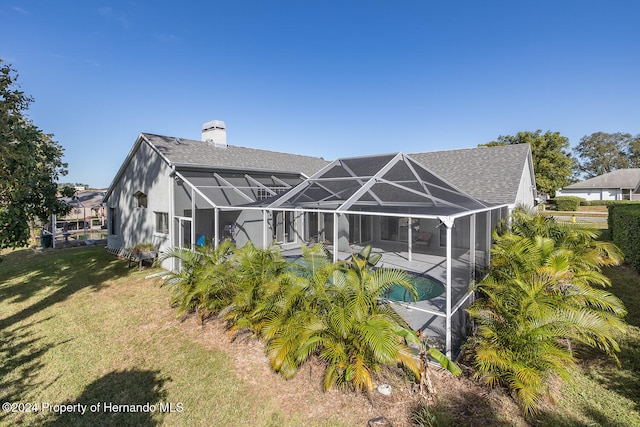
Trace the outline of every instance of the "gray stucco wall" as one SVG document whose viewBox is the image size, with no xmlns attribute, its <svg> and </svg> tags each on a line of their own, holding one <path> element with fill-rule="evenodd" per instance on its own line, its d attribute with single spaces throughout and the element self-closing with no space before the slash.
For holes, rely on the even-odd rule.
<svg viewBox="0 0 640 427">
<path fill-rule="evenodd" d="M 263 216 L 262 211 L 254 210 L 247 210 L 237 214 L 235 233 L 236 244 L 241 247 L 249 241 L 253 242 L 254 246 L 258 247 L 262 247 L 263 241 Z M 270 236 L 267 240 L 268 245 L 270 242 Z"/>
<path fill-rule="evenodd" d="M 108 248 L 130 248 L 139 243 L 151 241 L 160 251 L 169 246 L 169 235 L 156 232 L 155 227 L 155 212 L 164 212 L 169 213 L 170 203 L 169 185 L 173 180 L 169 177 L 170 169 L 164 160 L 153 151 L 146 143 L 142 142 L 129 161 L 107 200 L 107 207 L 115 210 L 108 209 L 109 213 L 115 212 L 115 230 L 111 230 L 112 221 L 109 220 Z M 147 207 L 137 207 L 137 200 L 134 194 L 138 191 L 147 195 Z"/>
<path fill-rule="evenodd" d="M 534 199 L 535 195 L 534 184 L 531 177 L 531 171 L 528 162 L 525 162 L 516 199 L 516 205 L 524 205 L 529 207 L 533 207 L 535 203 Z"/>
</svg>

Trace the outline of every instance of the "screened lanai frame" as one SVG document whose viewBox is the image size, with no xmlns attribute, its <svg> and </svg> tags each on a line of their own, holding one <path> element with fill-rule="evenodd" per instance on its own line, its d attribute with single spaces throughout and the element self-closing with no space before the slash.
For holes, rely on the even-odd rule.
<svg viewBox="0 0 640 427">
<path fill-rule="evenodd" d="M 266 247 L 277 241 L 286 256 L 299 254 L 299 245 L 323 242 L 333 252 L 334 260 L 347 258 L 367 241 L 351 239 L 354 225 L 358 225 L 361 235 L 364 222 L 368 225 L 374 250 L 383 253 L 383 265 L 401 268 L 415 273 L 433 276 L 444 284 L 444 295 L 430 300 L 414 302 L 391 302 L 413 329 L 422 331 L 433 337 L 432 343 L 441 347 L 449 357 L 456 355 L 467 333 L 467 324 L 464 310 L 473 298 L 473 285 L 488 267 L 491 232 L 499 220 L 507 215 L 507 205 L 494 205 L 479 201 L 457 189 L 403 153 L 336 160 L 297 186 L 289 185 L 284 193 L 280 194 L 249 173 L 248 186 L 239 186 L 218 176 L 216 185 L 193 185 L 185 175 L 175 174 L 189 186 L 192 216 L 186 217 L 170 213 L 179 233 L 171 244 L 186 242 L 184 225 L 188 222 L 189 244 L 196 244 L 197 227 L 191 227 L 202 207 L 213 208 L 213 242 L 217 245 L 226 235 L 225 217 L 243 218 L 233 226 L 246 229 L 249 222 L 253 224 L 253 235 L 247 234 L 245 241 L 251 240 L 256 246 Z M 396 234 L 390 233 L 383 239 L 383 223 L 396 225 Z M 314 215 L 318 226 L 317 238 L 313 239 L 310 230 Z M 260 188 L 264 194 L 272 197 L 261 200 L 255 197 L 255 190 Z M 291 233 L 277 231 L 284 225 L 292 229 L 296 238 L 290 239 Z M 216 191 L 226 193 L 223 201 L 213 196 Z M 429 234 L 432 242 L 421 242 L 419 237 Z M 288 224 L 279 218 L 290 218 Z"/>
</svg>

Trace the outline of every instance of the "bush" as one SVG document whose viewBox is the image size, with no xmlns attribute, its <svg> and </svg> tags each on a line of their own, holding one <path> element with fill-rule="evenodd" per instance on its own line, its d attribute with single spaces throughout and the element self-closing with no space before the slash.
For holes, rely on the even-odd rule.
<svg viewBox="0 0 640 427">
<path fill-rule="evenodd" d="M 627 200 L 592 200 L 588 201 L 586 200 L 579 203 L 583 206 L 606 206 L 637 203 L 639 202 L 635 202 Z"/>
<path fill-rule="evenodd" d="M 147 252 L 153 252 L 157 251 L 155 245 L 151 242 L 142 242 L 144 243 L 139 243 L 130 249 L 130 252 L 136 254 Z"/>
<path fill-rule="evenodd" d="M 640 204 L 635 203 L 633 204 L 628 203 L 626 204 L 609 205 L 608 210 L 608 225 L 611 237 L 613 241 L 624 253 L 626 263 L 640 273 Z"/>
<path fill-rule="evenodd" d="M 554 199 L 555 204 L 558 211 L 577 211 L 578 208 L 582 202 L 586 200 L 573 196 L 559 196 Z"/>
</svg>

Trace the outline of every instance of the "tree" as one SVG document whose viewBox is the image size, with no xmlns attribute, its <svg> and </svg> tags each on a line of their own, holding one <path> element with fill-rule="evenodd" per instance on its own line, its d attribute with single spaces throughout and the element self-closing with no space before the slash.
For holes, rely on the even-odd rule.
<svg viewBox="0 0 640 427">
<path fill-rule="evenodd" d="M 497 140 L 481 145 L 488 146 L 500 146 L 526 143 L 530 145 L 532 152 L 532 157 L 537 190 L 541 193 L 554 195 L 556 190 L 570 184 L 576 162 L 567 150 L 570 146 L 568 138 L 563 136 L 558 132 L 547 131 L 543 135 L 541 129 L 534 132 L 529 131 L 519 132 L 515 135 L 499 136 Z"/>
<path fill-rule="evenodd" d="M 0 162 L 2 166 L 0 170 L 0 249 L 9 247 L 14 248 L 27 245 L 30 234 L 30 223 L 38 218 L 45 220 L 52 214 L 65 215 L 71 207 L 57 197 L 58 190 L 56 180 L 67 173 L 66 164 L 62 162 L 63 148 L 52 139 L 53 135 L 43 133 L 25 114 L 33 99 L 22 92 L 16 83 L 17 75 L 14 70 L 0 59 Z"/>
<path fill-rule="evenodd" d="M 626 150 L 626 154 L 629 160 L 629 167 L 636 168 L 640 168 L 640 134 L 638 134 L 629 141 Z"/>
<path fill-rule="evenodd" d="M 501 235 L 494 233 L 495 243 L 491 251 L 490 275 L 477 286 L 482 296 L 467 311 L 478 326 L 476 333 L 469 342 L 476 370 L 476 377 L 491 385 L 503 385 L 515 391 L 526 412 L 532 413 L 545 388 L 547 379 L 554 374 L 568 379 L 568 369 L 575 361 L 571 348 L 572 341 L 600 349 L 614 357 L 619 348 L 615 337 L 626 328 L 622 319 L 626 313 L 623 303 L 613 295 L 600 287 L 610 286 L 610 280 L 600 272 L 603 266 L 620 264 L 622 258 L 619 249 L 607 242 L 596 241 L 597 234 L 594 230 L 572 224 L 564 224 L 538 214 L 516 211 L 513 216 L 511 230 Z"/>
<path fill-rule="evenodd" d="M 640 167 L 640 134 L 635 137 L 628 133 L 613 133 L 595 132 L 588 136 L 584 136 L 574 150 L 579 160 L 579 171 L 584 174 L 586 178 L 594 177 L 620 169 L 631 167 Z"/>
</svg>

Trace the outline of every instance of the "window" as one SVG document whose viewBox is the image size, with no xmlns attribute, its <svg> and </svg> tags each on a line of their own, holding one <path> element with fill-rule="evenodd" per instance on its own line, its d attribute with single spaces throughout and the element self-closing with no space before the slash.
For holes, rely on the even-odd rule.
<svg viewBox="0 0 640 427">
<path fill-rule="evenodd" d="M 164 212 L 155 212 L 155 232 L 162 234 L 169 234 L 169 224 L 168 213 Z"/>
<path fill-rule="evenodd" d="M 286 187 L 278 187 L 274 186 L 274 187 L 265 188 L 261 187 L 257 188 L 257 199 L 260 200 L 266 199 L 274 196 L 274 192 L 277 196 L 277 194 L 281 194 L 289 189 Z"/>
<path fill-rule="evenodd" d="M 295 226 L 295 213 L 291 211 L 273 211 L 273 223 L 272 238 L 277 243 L 291 243 L 296 241 Z"/>
<path fill-rule="evenodd" d="M 395 217 L 382 217 L 381 220 L 381 235 L 380 233 L 381 240 L 393 241 L 397 241 L 397 235 L 399 223 L 399 218 Z"/>
<path fill-rule="evenodd" d="M 351 244 L 358 244 L 371 241 L 371 232 L 372 224 L 371 217 L 366 215 L 348 215 L 349 227 L 349 240 Z"/>
<path fill-rule="evenodd" d="M 380 235 L 382 240 L 401 242 L 408 242 L 409 229 L 410 225 L 412 229 L 412 233 L 416 233 L 419 229 L 419 220 L 415 219 L 392 217 L 381 217 L 381 233 Z"/>
<path fill-rule="evenodd" d="M 116 209 L 112 207 L 110 207 L 108 211 L 108 222 L 109 232 L 112 236 L 117 234 L 116 229 Z"/>
<path fill-rule="evenodd" d="M 136 200 L 136 207 L 139 208 L 146 208 L 148 203 L 148 200 L 147 195 L 139 191 L 133 194 Z"/>
</svg>

